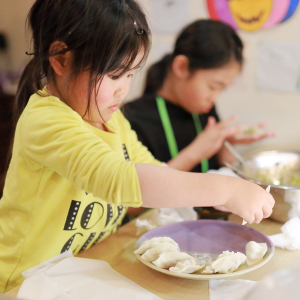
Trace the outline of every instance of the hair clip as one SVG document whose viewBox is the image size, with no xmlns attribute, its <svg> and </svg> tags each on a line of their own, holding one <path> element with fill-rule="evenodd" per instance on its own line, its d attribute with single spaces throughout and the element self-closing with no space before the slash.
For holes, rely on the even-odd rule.
<svg viewBox="0 0 300 300">
<path fill-rule="evenodd" d="M 144 30 L 138 27 L 137 23 L 135 20 L 134 23 L 135 29 L 138 35 L 140 35 L 144 33 Z"/>
<path fill-rule="evenodd" d="M 127 10 L 129 13 L 134 22 L 135 23 L 133 23 L 137 34 L 140 35 L 142 35 L 144 32 L 144 30 L 140 28 L 139 27 L 137 23 L 131 10 L 127 4 L 125 5 L 127 9 Z"/>
<path fill-rule="evenodd" d="M 25 54 L 29 56 L 34 56 L 35 55 L 34 51 L 33 53 L 28 53 L 26 50 Z"/>
</svg>

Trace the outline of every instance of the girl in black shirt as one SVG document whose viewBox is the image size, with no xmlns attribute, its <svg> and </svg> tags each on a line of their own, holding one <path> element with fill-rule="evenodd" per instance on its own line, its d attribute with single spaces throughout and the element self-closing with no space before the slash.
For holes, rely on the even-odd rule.
<svg viewBox="0 0 300 300">
<path fill-rule="evenodd" d="M 151 66 L 147 74 L 146 85 L 143 96 L 139 99 L 125 105 L 124 112 L 132 127 L 137 133 L 139 139 L 157 159 L 167 162 L 170 167 L 184 171 L 205 172 L 209 169 L 218 169 L 224 161 L 231 162 L 233 158 L 224 146 L 224 141 L 228 140 L 231 144 L 250 143 L 273 135 L 273 133 L 253 134 L 243 138 L 237 135 L 242 131 L 243 126 L 227 126 L 236 121 L 236 116 L 224 121 L 220 121 L 214 105 L 220 93 L 237 77 L 241 70 L 243 62 L 243 43 L 234 30 L 228 25 L 219 21 L 205 20 L 199 20 L 186 27 L 180 34 L 176 41 L 174 50 L 172 54 L 167 55 L 158 62 Z"/>
</svg>

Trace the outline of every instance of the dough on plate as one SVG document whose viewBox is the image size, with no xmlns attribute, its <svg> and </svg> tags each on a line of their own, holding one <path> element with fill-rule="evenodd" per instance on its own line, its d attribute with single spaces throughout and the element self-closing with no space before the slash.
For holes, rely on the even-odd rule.
<svg viewBox="0 0 300 300">
<path fill-rule="evenodd" d="M 196 261 L 197 263 L 196 259 L 186 253 L 182 252 L 165 252 L 161 254 L 157 260 L 151 262 L 158 267 L 162 268 L 166 268 L 175 267 L 177 263 L 188 259 L 192 259 Z"/>
<path fill-rule="evenodd" d="M 167 250 L 163 252 L 179 252 L 179 248 L 173 245 L 168 243 L 164 243 L 150 242 L 151 243 L 141 244 L 141 245 L 138 249 L 134 251 L 135 254 L 139 254 L 141 255 L 143 254 L 150 249 L 161 247 L 159 248 L 164 247 L 164 249 Z"/>
<path fill-rule="evenodd" d="M 212 267 L 214 271 L 214 273 L 231 273 L 237 270 L 240 265 L 246 262 L 246 256 L 242 253 L 238 252 L 236 253 L 228 251 L 223 251 L 223 253 L 219 255 L 219 256 L 216 261 L 212 262 Z"/>
<path fill-rule="evenodd" d="M 149 262 L 152 262 L 158 259 L 160 255 L 161 254 L 165 252 L 179 252 L 177 248 L 170 244 L 162 243 L 157 246 L 146 251 L 141 257 L 143 259 Z M 159 246 L 159 245 L 163 245 L 164 246 Z M 144 244 L 143 248 L 145 246 Z"/>
<path fill-rule="evenodd" d="M 178 243 L 175 242 L 172 238 L 168 237 L 155 237 L 149 240 L 144 241 L 141 245 L 144 245 L 148 243 L 168 243 L 173 245 L 177 247 L 180 252 Z"/>
<path fill-rule="evenodd" d="M 256 243 L 255 241 L 251 241 L 247 243 L 246 248 L 246 261 L 248 266 L 251 266 L 257 263 L 262 260 L 267 251 L 267 244 L 265 243 Z"/>
<path fill-rule="evenodd" d="M 174 272 L 179 273 L 184 273 L 189 274 L 201 269 L 202 268 L 204 268 L 205 264 L 201 265 L 195 260 L 193 259 L 186 259 L 188 260 L 181 261 L 177 263 L 175 267 L 168 268 L 170 269 L 168 270 Z"/>
</svg>

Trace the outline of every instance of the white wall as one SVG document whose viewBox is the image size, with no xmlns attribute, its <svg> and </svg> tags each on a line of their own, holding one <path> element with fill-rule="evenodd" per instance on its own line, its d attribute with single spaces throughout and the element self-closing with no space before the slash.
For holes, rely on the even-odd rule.
<svg viewBox="0 0 300 300">
<path fill-rule="evenodd" d="M 300 6 L 297 11 L 286 23 L 268 30 L 264 30 L 253 33 L 239 32 L 245 44 L 245 54 L 246 62 L 244 68 L 243 80 L 244 82 L 243 87 L 232 87 L 223 93 L 217 103 L 219 113 L 222 118 L 226 118 L 234 114 L 240 115 L 240 122 L 253 123 L 265 120 L 269 121 L 269 128 L 278 132 L 278 138 L 272 139 L 257 143 L 254 147 L 248 147 L 241 149 L 242 152 L 251 149 L 287 149 L 300 150 L 300 92 L 268 92 L 258 90 L 256 86 L 256 74 L 258 47 L 261 41 L 300 41 Z M 0 0 L 0 31 L 6 32 L 9 38 L 10 48 L 9 59 L 14 68 L 25 62 L 27 58 L 24 53 L 28 50 L 28 41 L 26 44 L 24 24 L 26 16 L 34 0 Z M 168 34 L 153 34 L 153 50 L 145 67 L 134 80 L 131 92 L 126 99 L 132 99 L 140 95 L 143 87 L 143 80 L 145 71 L 150 64 L 157 59 L 155 52 L 156 47 L 171 47 L 176 36 Z M 191 14 L 190 19 L 192 21 L 199 18 L 207 18 L 208 16 L 206 9 L 205 0 L 181 0 L 186 2 L 190 7 Z M 153 17 L 150 14 L 150 0 L 140 0 L 147 11 L 150 22 Z"/>
<path fill-rule="evenodd" d="M 29 51 L 28 44 L 25 37 L 25 20 L 31 6 L 34 2 L 34 0 L 0 0 L 0 31 L 6 33 L 8 38 L 9 48 L 9 54 L 5 56 L 0 57 L 0 66 L 3 65 L 7 66 L 7 60 L 12 69 L 14 69 L 25 63 L 28 59 L 25 54 L 26 51 Z"/>
</svg>

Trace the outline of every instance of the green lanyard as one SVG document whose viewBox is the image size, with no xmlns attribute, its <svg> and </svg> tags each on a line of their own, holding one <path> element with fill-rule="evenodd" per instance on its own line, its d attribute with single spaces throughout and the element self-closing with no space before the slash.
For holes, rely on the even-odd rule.
<svg viewBox="0 0 300 300">
<path fill-rule="evenodd" d="M 170 120 L 165 101 L 162 97 L 158 96 L 157 95 L 156 100 L 159 113 L 165 133 L 168 145 L 172 159 L 178 155 L 178 149 L 173 129 Z M 202 128 L 199 116 L 198 114 L 192 114 L 197 134 L 201 133 L 203 129 Z M 205 159 L 201 161 L 201 167 L 202 173 L 206 173 L 209 168 L 208 161 L 209 160 Z"/>
</svg>

